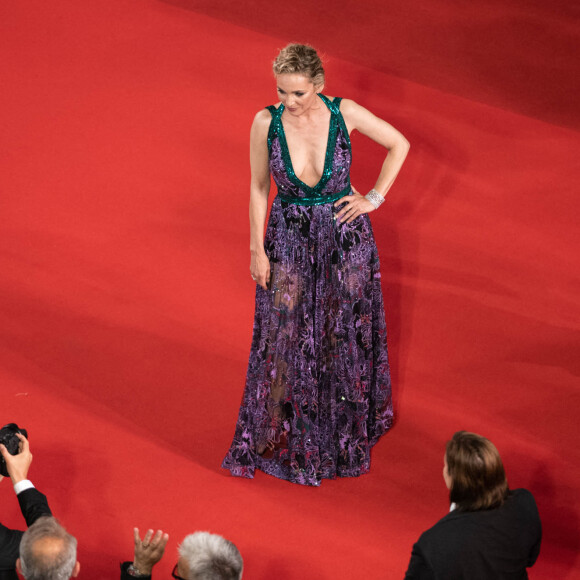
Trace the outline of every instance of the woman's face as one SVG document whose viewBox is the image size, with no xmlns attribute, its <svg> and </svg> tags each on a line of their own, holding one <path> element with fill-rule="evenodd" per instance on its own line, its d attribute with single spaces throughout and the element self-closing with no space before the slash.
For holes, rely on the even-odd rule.
<svg viewBox="0 0 580 580">
<path fill-rule="evenodd" d="M 322 90 L 322 86 L 316 87 L 308 77 L 298 74 L 281 74 L 276 77 L 278 95 L 281 102 L 289 113 L 294 116 L 299 116 L 310 109 L 314 105 L 318 104 L 317 92 Z"/>
<path fill-rule="evenodd" d="M 446 460 L 446 455 L 445 453 L 444 457 L 443 478 L 445 482 L 447 489 L 451 489 L 451 486 L 452 480 L 449 474 L 448 467 L 447 458 Z"/>
</svg>

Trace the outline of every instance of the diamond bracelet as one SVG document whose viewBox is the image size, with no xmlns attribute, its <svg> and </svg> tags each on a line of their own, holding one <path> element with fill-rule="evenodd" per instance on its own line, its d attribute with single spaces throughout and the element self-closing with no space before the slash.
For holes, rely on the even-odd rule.
<svg viewBox="0 0 580 580">
<path fill-rule="evenodd" d="M 382 203 L 384 203 L 385 199 L 377 190 L 373 188 L 369 192 L 365 197 L 366 201 L 367 200 L 373 205 L 375 209 L 378 209 Z"/>
</svg>

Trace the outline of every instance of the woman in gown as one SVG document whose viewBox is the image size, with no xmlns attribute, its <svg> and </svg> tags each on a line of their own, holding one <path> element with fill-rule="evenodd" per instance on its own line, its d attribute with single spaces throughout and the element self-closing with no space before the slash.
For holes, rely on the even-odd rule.
<svg viewBox="0 0 580 580">
<path fill-rule="evenodd" d="M 380 206 L 401 167 L 410 146 L 398 131 L 353 101 L 324 96 L 324 68 L 314 48 L 293 43 L 281 51 L 274 63 L 279 103 L 259 112 L 253 122 L 250 140 L 251 183 L 250 196 L 251 257 L 250 274 L 257 283 L 253 335 L 245 388 L 233 442 L 222 466 L 236 476 L 252 478 L 256 469 L 297 484 L 320 485 L 321 479 L 354 476 L 369 472 L 371 448 L 392 425 L 393 415 L 385 324 L 378 255 L 368 214 Z M 349 134 L 356 129 L 389 150 L 374 187 L 365 197 L 350 185 L 351 148 Z M 271 174 L 279 190 L 271 209 L 265 239 L 264 231 Z"/>
</svg>

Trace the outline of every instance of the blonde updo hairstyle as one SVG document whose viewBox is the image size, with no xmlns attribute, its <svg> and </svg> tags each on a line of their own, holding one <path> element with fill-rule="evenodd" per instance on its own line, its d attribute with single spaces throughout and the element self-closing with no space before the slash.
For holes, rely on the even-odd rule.
<svg viewBox="0 0 580 580">
<path fill-rule="evenodd" d="M 305 76 L 314 84 L 315 88 L 323 87 L 325 80 L 325 74 L 322 62 L 315 49 L 308 45 L 293 43 L 283 48 L 273 62 L 273 71 L 275 76 L 283 74 L 299 74 Z"/>
</svg>

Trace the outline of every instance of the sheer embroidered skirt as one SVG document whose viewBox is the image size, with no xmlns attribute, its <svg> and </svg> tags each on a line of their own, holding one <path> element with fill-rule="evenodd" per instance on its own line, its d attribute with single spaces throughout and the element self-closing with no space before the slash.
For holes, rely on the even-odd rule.
<svg viewBox="0 0 580 580">
<path fill-rule="evenodd" d="M 256 468 L 280 478 L 300 484 L 319 485 L 323 478 L 357 476 L 370 470 L 370 448 L 392 425 L 393 416 L 385 321 L 377 250 L 368 216 L 360 216 L 350 224 L 339 224 L 334 219 L 335 210 L 331 204 L 308 206 L 291 204 L 276 199 L 272 207 L 265 242 L 272 273 L 270 291 L 257 287 L 253 336 L 245 387 L 233 442 L 223 464 L 234 476 L 253 477 Z"/>
</svg>

